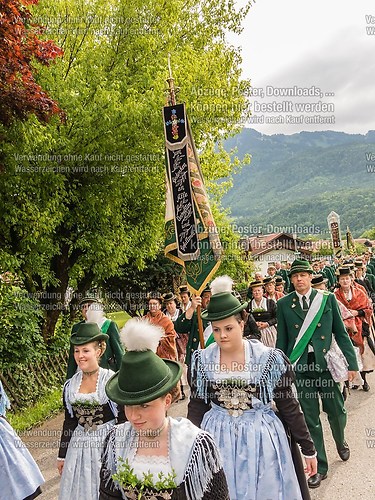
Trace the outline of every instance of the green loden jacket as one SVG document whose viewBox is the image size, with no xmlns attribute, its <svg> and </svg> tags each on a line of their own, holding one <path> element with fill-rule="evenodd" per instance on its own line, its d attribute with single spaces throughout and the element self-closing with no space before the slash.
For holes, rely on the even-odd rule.
<svg viewBox="0 0 375 500">
<path fill-rule="evenodd" d="M 310 341 L 313 347 L 315 355 L 315 370 L 321 372 L 327 370 L 327 364 L 324 356 L 330 348 L 332 340 L 332 333 L 334 333 L 337 343 L 346 358 L 349 365 L 348 370 L 353 371 L 358 371 L 358 367 L 355 352 L 351 341 L 346 330 L 342 320 L 337 300 L 333 293 L 330 292 L 321 319 L 317 325 Z M 277 338 L 276 347 L 284 352 L 288 358 L 293 350 L 294 344 L 305 317 L 299 302 L 296 292 L 293 292 L 288 295 L 280 299 L 277 303 Z M 296 372 L 304 372 L 309 370 L 308 363 L 308 348 L 307 346 L 296 366 Z M 310 299 L 311 301 L 318 292 L 312 288 Z"/>
<path fill-rule="evenodd" d="M 181 314 L 174 323 L 175 331 L 178 333 L 189 333 L 188 342 L 186 348 L 185 364 L 189 366 L 190 365 L 192 353 L 199 347 L 199 343 L 198 322 L 197 313 L 195 310 L 192 317 L 190 320 L 185 317 L 185 313 Z M 202 318 L 203 326 L 203 331 L 208 326 L 209 322 Z"/>
</svg>

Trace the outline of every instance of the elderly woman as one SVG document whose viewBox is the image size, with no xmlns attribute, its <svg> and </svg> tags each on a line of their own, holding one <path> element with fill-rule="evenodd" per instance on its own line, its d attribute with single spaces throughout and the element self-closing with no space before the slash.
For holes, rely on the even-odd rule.
<svg viewBox="0 0 375 500">
<path fill-rule="evenodd" d="M 181 381 L 181 399 L 185 399 L 184 385 L 187 386 L 187 380 L 186 375 L 187 369 L 185 364 L 186 350 L 188 341 L 189 333 L 180 333 L 176 331 L 176 346 L 178 358 L 178 361 L 183 364 L 184 370 Z M 181 308 L 177 306 L 178 304 L 176 295 L 172 292 L 168 292 L 163 295 L 163 298 L 165 307 L 164 314 L 174 323 L 183 312 Z"/>
<path fill-rule="evenodd" d="M 348 333 L 351 338 L 357 331 L 355 323 L 355 318 L 345 306 L 339 301 L 337 301 L 340 311 L 343 322 Z M 319 274 L 315 274 L 311 281 L 311 287 L 315 289 L 323 290 L 327 290 L 328 279 L 323 277 L 323 275 Z M 342 392 L 343 397 L 345 402 L 348 396 L 349 384 L 350 384 L 348 380 L 344 381 L 346 382 L 341 382 Z M 357 356 L 357 362 L 359 357 L 359 352 Z"/>
<path fill-rule="evenodd" d="M 228 482 L 231 500 L 277 500 L 309 498 L 305 476 L 301 468 L 300 483 L 297 477 L 286 433 L 282 421 L 275 413 L 272 402 L 274 400 L 281 417 L 290 428 L 292 436 L 301 446 L 306 462 L 306 473 L 314 475 L 317 469 L 314 446 L 298 403 L 291 389 L 293 374 L 290 363 L 281 351 L 266 346 L 257 340 L 243 339 L 244 322 L 241 313 L 248 303 L 241 304 L 231 293 L 232 280 L 227 277 L 218 277 L 211 283 L 212 297 L 209 306 L 202 316 L 211 321 L 216 342 L 204 349 L 193 352 L 191 373 L 192 385 L 192 397 L 189 404 L 188 417 L 192 422 L 211 433 L 225 458 L 224 469 Z"/>
<path fill-rule="evenodd" d="M 286 283 L 282 277 L 280 276 L 276 276 L 275 281 L 275 289 L 277 292 L 282 293 L 282 296 L 286 295 L 285 294 L 285 283 Z"/>
<path fill-rule="evenodd" d="M 266 346 L 275 347 L 276 343 L 277 331 L 275 326 L 277 322 L 276 315 L 276 304 L 274 300 L 264 297 L 263 282 L 261 281 L 254 281 L 249 285 L 252 290 L 252 299 L 249 303 L 248 312 L 252 314 L 260 331 L 261 336 L 261 340 Z"/>
<path fill-rule="evenodd" d="M 159 292 L 150 292 L 147 297 L 148 306 L 149 312 L 143 317 L 151 323 L 163 329 L 164 333 L 160 340 L 157 350 L 157 355 L 163 358 L 171 359 L 176 361 L 178 356 L 177 352 L 176 337 L 177 337 L 173 322 L 167 315 L 162 312 L 163 298 Z"/>
<path fill-rule="evenodd" d="M 65 416 L 58 457 L 57 467 L 59 472 L 62 476 L 60 485 L 59 500 L 97 500 L 99 495 L 100 454 L 104 440 L 109 430 L 116 422 L 118 414 L 117 404 L 110 400 L 105 393 L 105 385 L 114 373 L 111 370 L 99 367 L 100 359 L 105 350 L 108 335 L 101 332 L 97 323 L 86 322 L 81 324 L 77 331 L 71 337 L 71 342 L 74 348 L 74 357 L 79 369 L 65 384 L 63 392 L 63 401 L 65 409 Z M 121 411 L 120 417 L 124 415 Z"/>
<path fill-rule="evenodd" d="M 371 388 L 366 380 L 366 374 L 375 370 L 375 356 L 369 347 L 367 339 L 369 335 L 369 328 L 371 324 L 372 307 L 366 292 L 358 287 L 361 285 L 353 286 L 354 277 L 349 267 L 340 267 L 337 272 L 339 287 L 334 292 L 338 301 L 344 305 L 354 317 L 357 331 L 350 334 L 352 340 L 360 350 L 362 363 L 363 367 L 360 373 L 363 380 L 362 388 L 365 392 Z M 353 388 L 357 388 L 356 384 Z"/>
<path fill-rule="evenodd" d="M 276 291 L 276 277 L 268 277 L 264 278 L 263 283 L 265 291 L 265 297 L 269 299 L 271 299 L 275 302 L 284 296 L 284 293 Z"/>
<path fill-rule="evenodd" d="M 119 372 L 107 382 L 106 391 L 108 398 L 124 406 L 128 422 L 119 425 L 112 429 L 107 438 L 102 459 L 100 494 L 99 500 L 150 498 L 178 500 L 229 500 L 227 485 L 217 447 L 211 436 L 194 425 L 185 418 L 174 419 L 166 416 L 173 399 L 182 371 L 181 366 L 176 361 L 160 359 L 155 353 L 162 331 L 147 321 L 132 319 L 127 322 L 122 332 L 123 339 L 126 349 Z"/>
<path fill-rule="evenodd" d="M 172 292 L 168 292 L 163 295 L 164 311 L 163 309 L 164 314 L 168 317 L 174 322 L 182 312 L 182 310 L 179 306 L 176 295 Z"/>
</svg>

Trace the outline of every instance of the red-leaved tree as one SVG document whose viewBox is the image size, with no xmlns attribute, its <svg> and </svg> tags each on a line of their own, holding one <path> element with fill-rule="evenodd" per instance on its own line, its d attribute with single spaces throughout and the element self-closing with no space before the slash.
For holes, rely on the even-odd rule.
<svg viewBox="0 0 375 500">
<path fill-rule="evenodd" d="M 53 114 L 60 114 L 63 118 L 63 113 L 56 102 L 35 82 L 35 69 L 32 62 L 36 61 L 48 66 L 52 60 L 64 53 L 52 40 L 41 41 L 38 37 L 43 32 L 43 28 L 32 23 L 32 16 L 26 5 L 37 4 L 39 0 L 0 0 L 0 123 L 8 127 L 15 118 L 23 120 L 33 113 L 41 122 L 47 122 Z"/>
</svg>

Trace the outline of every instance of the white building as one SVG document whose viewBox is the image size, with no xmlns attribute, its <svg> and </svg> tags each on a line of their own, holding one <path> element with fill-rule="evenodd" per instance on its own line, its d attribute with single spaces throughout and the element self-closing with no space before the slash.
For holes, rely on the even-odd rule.
<svg viewBox="0 0 375 500">
<path fill-rule="evenodd" d="M 264 275 L 266 275 L 269 264 L 274 264 L 277 262 L 284 264 L 290 263 L 297 258 L 304 258 L 310 261 L 312 250 L 305 248 L 306 241 L 300 239 L 291 234 L 285 233 L 271 233 L 273 234 L 251 236 L 241 239 L 241 246 L 244 252 L 251 255 L 256 266 L 256 270 L 260 271 Z"/>
</svg>

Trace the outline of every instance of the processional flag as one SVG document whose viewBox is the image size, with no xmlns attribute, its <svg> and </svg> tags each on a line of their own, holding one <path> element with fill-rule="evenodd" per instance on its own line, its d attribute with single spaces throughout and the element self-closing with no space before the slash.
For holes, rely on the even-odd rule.
<svg viewBox="0 0 375 500">
<path fill-rule="evenodd" d="M 163 108 L 163 116 L 166 147 L 166 174 L 165 255 L 185 268 L 187 283 L 192 293 L 200 295 L 208 282 L 219 267 L 222 249 L 218 232 L 214 221 L 205 187 L 197 153 L 188 121 L 184 104 L 176 104 L 172 76 L 168 79 L 169 87 L 169 105 Z"/>
<path fill-rule="evenodd" d="M 352 234 L 349 228 L 349 226 L 347 226 L 346 235 L 346 239 L 347 249 L 349 253 L 350 254 L 355 253 L 355 242 L 353 238 Z"/>
<path fill-rule="evenodd" d="M 328 226 L 330 231 L 334 254 L 336 258 L 340 259 L 342 256 L 342 246 L 341 239 L 340 222 L 340 218 L 338 214 L 333 211 L 327 217 Z"/>
</svg>

